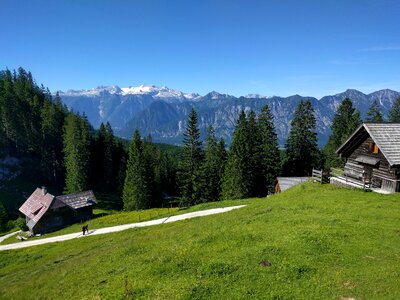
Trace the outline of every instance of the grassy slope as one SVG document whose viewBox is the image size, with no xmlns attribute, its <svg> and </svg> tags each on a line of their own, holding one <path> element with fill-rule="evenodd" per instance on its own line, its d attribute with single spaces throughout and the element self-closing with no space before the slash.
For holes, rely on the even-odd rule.
<svg viewBox="0 0 400 300">
<path fill-rule="evenodd" d="M 0 298 L 13 299 L 39 298 L 43 299 L 162 298 L 180 299 L 205 298 L 225 299 L 231 298 L 304 299 L 339 299 L 343 297 L 354 297 L 358 299 L 400 299 L 400 195 L 387 196 L 308 183 L 271 198 L 252 200 L 247 207 L 223 214 L 145 228 L 128 230 L 123 232 L 12 251 L 0 252 Z M 272 262 L 270 267 L 259 266 L 261 260 Z"/>
<path fill-rule="evenodd" d="M 94 218 L 90 221 L 83 223 L 88 225 L 90 230 L 113 226 L 147 221 L 196 211 L 227 206 L 232 206 L 232 201 L 221 201 L 219 202 L 213 202 L 200 204 L 189 208 L 180 208 L 176 207 L 166 208 L 156 208 L 138 211 L 124 212 L 99 209 L 94 209 Z M 32 237 L 28 240 L 40 239 L 72 233 L 80 233 L 83 224 L 77 223 L 59 230 L 42 235 L 38 237 Z M 12 236 L 0 243 L 2 245 L 14 243 L 18 242 L 16 236 Z M 234 201 L 237 205 L 250 203 L 248 199 L 238 201 Z M 19 229 L 15 228 L 8 232 L 11 232 Z"/>
</svg>

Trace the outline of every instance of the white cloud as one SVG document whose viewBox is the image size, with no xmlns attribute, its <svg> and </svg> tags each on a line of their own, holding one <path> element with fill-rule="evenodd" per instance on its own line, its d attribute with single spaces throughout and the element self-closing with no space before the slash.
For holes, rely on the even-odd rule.
<svg viewBox="0 0 400 300">
<path fill-rule="evenodd" d="M 376 47 L 371 47 L 362 49 L 359 51 L 364 52 L 372 52 L 389 51 L 400 51 L 400 46 L 374 46 Z"/>
</svg>

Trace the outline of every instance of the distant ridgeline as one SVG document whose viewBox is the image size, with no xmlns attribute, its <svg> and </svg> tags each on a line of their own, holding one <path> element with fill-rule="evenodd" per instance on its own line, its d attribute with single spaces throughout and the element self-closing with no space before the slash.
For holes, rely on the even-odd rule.
<svg viewBox="0 0 400 300">
<path fill-rule="evenodd" d="M 251 95 L 239 98 L 229 95 L 212 92 L 204 96 L 185 93 L 164 87 L 142 86 L 121 89 L 117 86 L 96 88 L 91 90 L 60 92 L 61 99 L 69 108 L 87 115 L 89 121 L 95 128 L 99 127 L 101 122 L 110 122 L 116 135 L 130 139 L 135 128 L 138 128 L 143 136 L 151 135 L 154 141 L 172 144 L 181 144 L 184 130 L 187 124 L 188 115 L 192 106 L 196 109 L 199 117 L 198 124 L 202 138 L 205 137 L 207 128 L 210 124 L 214 127 L 217 137 L 222 137 L 229 146 L 231 142 L 234 129 L 241 110 L 249 111 L 253 110 L 258 114 L 263 106 L 268 105 L 274 117 L 275 126 L 280 146 L 283 147 L 288 136 L 291 121 L 295 110 L 301 100 L 309 99 L 315 111 L 319 146 L 323 147 L 326 143 L 331 132 L 330 126 L 336 110 L 343 99 L 350 98 L 356 108 L 360 111 L 362 120 L 364 119 L 372 101 L 376 100 L 382 112 L 386 116 L 394 101 L 399 97 L 400 93 L 389 90 L 381 90 L 367 95 L 355 90 L 348 90 L 343 93 L 324 97 L 319 100 L 313 97 L 305 97 L 297 95 L 285 98 L 281 97 L 263 97 Z"/>
</svg>

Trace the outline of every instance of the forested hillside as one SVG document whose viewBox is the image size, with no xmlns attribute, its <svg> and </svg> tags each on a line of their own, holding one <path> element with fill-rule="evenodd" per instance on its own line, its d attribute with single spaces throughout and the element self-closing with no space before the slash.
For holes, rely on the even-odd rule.
<svg viewBox="0 0 400 300">
<path fill-rule="evenodd" d="M 121 210 L 138 210 L 169 205 L 191 206 L 203 202 L 261 197 L 272 193 L 277 176 L 309 176 L 313 167 L 318 169 L 343 166 L 343 162 L 334 152 L 362 121 L 359 112 L 348 97 L 342 101 L 333 117 L 332 134 L 322 152 L 318 147 L 318 112 L 314 109 L 313 100 L 300 99 L 293 113 L 292 121 L 285 125 L 290 127 L 284 151 L 279 150 L 279 140 L 273 110 L 267 105 L 262 106 L 259 113 L 243 107 L 235 124 L 231 143 L 227 149 L 224 139 L 218 138 L 214 124 L 209 122 L 205 136 L 201 134 L 200 124 L 205 124 L 204 116 L 198 114 L 195 106 L 188 108 L 186 124 L 182 130 L 182 147 L 153 143 L 151 135 L 142 135 L 141 127 L 131 131 L 131 142 L 115 137 L 110 123 L 100 123 L 99 130 L 94 130 L 86 116 L 73 112 L 63 105 L 58 94 L 53 97 L 47 88 L 37 85 L 30 73 L 21 68 L 16 72 L 5 70 L 0 73 L 0 232 L 15 225 L 7 221 L 18 218 L 18 208 L 37 186 L 47 186 L 49 191 L 55 194 L 82 192 L 89 189 L 94 191 L 101 208 Z M 378 104 L 374 100 L 366 114 L 369 122 L 382 122 L 383 114 Z M 400 98 L 397 98 L 389 112 L 390 121 L 400 121 Z"/>
</svg>

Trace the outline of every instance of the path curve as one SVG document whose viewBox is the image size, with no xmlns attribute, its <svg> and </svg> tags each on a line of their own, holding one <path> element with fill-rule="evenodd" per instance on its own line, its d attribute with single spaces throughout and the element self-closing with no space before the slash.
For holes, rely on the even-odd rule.
<svg viewBox="0 0 400 300">
<path fill-rule="evenodd" d="M 0 243 L 4 241 L 6 239 L 7 239 L 12 236 L 22 232 L 23 231 L 20 230 L 13 232 L 0 237 Z"/>
<path fill-rule="evenodd" d="M 240 206 L 235 206 L 220 208 L 211 209 L 172 216 L 168 217 L 144 222 L 134 223 L 102 228 L 91 230 L 89 230 L 89 233 L 84 236 L 80 233 L 74 233 L 68 234 L 47 238 L 11 244 L 0 246 L 0 251 L 16 249 L 34 246 L 44 244 L 69 240 L 88 236 L 104 234 L 126 230 L 132 228 L 143 227 L 163 224 L 197 217 L 210 215 L 222 213 L 226 212 L 246 206 L 247 205 L 238 205 Z"/>
</svg>

